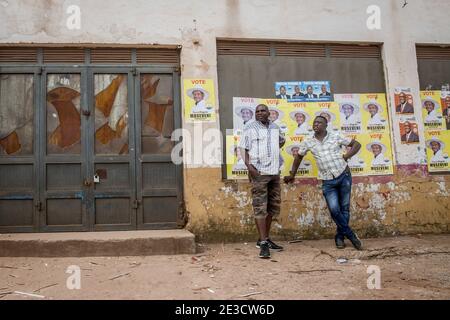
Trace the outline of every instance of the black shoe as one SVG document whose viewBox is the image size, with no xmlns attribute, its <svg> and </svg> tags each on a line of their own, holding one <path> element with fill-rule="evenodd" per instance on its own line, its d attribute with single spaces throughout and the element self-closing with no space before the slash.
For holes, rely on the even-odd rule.
<svg viewBox="0 0 450 320">
<path fill-rule="evenodd" d="M 285 249 L 283 247 L 278 245 L 271 240 L 269 239 L 265 240 L 268 242 L 269 248 L 274 250 L 281 251 Z M 260 248 L 260 246 L 261 240 L 258 240 L 256 244 L 256 248 Z"/>
<path fill-rule="evenodd" d="M 335 243 L 337 248 L 340 249 L 344 249 L 346 246 L 344 240 L 344 239 L 337 237 L 335 237 Z"/>
<path fill-rule="evenodd" d="M 260 244 L 260 250 L 259 257 L 263 259 L 269 259 L 271 256 L 269 248 L 269 245 L 267 241 L 261 241 Z"/>
<path fill-rule="evenodd" d="M 360 250 L 362 250 L 362 244 L 360 240 L 356 234 L 354 234 L 354 236 L 350 238 L 349 239 L 355 248 L 355 249 Z"/>
</svg>

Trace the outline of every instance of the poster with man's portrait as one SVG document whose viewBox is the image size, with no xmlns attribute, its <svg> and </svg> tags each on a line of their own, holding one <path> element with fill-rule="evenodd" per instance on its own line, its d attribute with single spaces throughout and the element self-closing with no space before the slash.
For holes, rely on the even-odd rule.
<svg viewBox="0 0 450 320">
<path fill-rule="evenodd" d="M 284 136 L 288 134 L 288 117 L 289 117 L 288 113 L 287 104 L 285 100 L 279 99 L 258 99 L 258 104 L 264 104 L 268 106 L 269 110 L 269 120 L 279 126 L 281 134 Z"/>
<path fill-rule="evenodd" d="M 411 88 L 403 87 L 396 87 L 394 93 L 394 98 L 395 110 L 396 114 L 407 115 L 414 115 L 414 103 L 413 99 L 412 90 Z"/>
<path fill-rule="evenodd" d="M 403 144 L 418 144 L 420 139 L 419 136 L 419 131 L 417 122 L 413 121 L 405 120 L 407 121 L 399 122 L 399 128 L 401 140 L 402 145 Z"/>
<path fill-rule="evenodd" d="M 384 175 L 393 174 L 393 165 L 392 150 L 389 135 L 382 133 L 368 133 L 362 144 L 362 148 L 364 148 L 365 156 L 365 161 L 368 166 L 367 175 Z"/>
<path fill-rule="evenodd" d="M 443 115 L 441 105 L 441 91 L 421 91 L 420 93 L 422 109 L 422 117 L 425 131 L 432 130 L 442 130 L 446 129 Z"/>
<path fill-rule="evenodd" d="M 377 93 L 373 94 L 360 94 L 360 103 L 362 110 L 362 118 L 364 131 L 370 133 L 389 133 L 389 128 L 388 113 L 386 99 L 386 95 L 383 93 Z"/>
<path fill-rule="evenodd" d="M 339 104 L 340 118 L 340 129 L 342 133 L 361 133 L 362 123 L 361 117 L 360 94 L 335 94 L 335 101 Z"/>
<path fill-rule="evenodd" d="M 275 98 L 287 100 L 289 102 L 322 102 L 333 101 L 333 97 L 331 93 L 331 88 L 330 81 L 285 81 L 281 82 L 275 82 Z"/>
<path fill-rule="evenodd" d="M 246 124 L 251 122 L 255 120 L 255 110 L 260 100 L 256 98 L 240 97 L 233 97 L 233 126 L 234 134 L 238 135 L 242 134 L 244 128 Z"/>
<path fill-rule="evenodd" d="M 353 176 L 364 176 L 366 173 L 368 168 L 365 162 L 365 160 L 363 156 L 364 152 L 363 148 L 361 148 L 354 156 L 347 160 L 347 163 L 350 169 Z M 360 134 L 345 134 L 344 136 L 349 139 L 356 140 L 362 144 L 364 139 L 364 135 Z M 348 146 L 343 146 L 343 154 L 345 154 L 352 148 Z"/>
<path fill-rule="evenodd" d="M 241 149 L 239 147 L 240 136 L 236 135 L 226 135 L 226 159 L 227 179 L 234 180 L 244 180 L 248 179 L 248 171 L 246 166 L 244 160 L 245 155 L 241 153 Z"/>
<path fill-rule="evenodd" d="M 295 137 L 288 137 L 284 146 L 281 151 L 281 155 L 284 161 L 281 172 L 282 176 L 286 176 L 290 175 L 295 156 L 298 155 L 300 148 L 300 143 L 307 137 L 301 136 Z M 298 178 L 312 178 L 317 177 L 318 171 L 315 160 L 311 152 L 308 152 L 301 162 L 299 167 L 295 175 Z"/>
<path fill-rule="evenodd" d="M 215 96 L 214 83 L 212 79 L 184 79 L 184 85 L 183 89 L 185 109 L 185 122 L 215 122 L 216 117 L 215 114 Z"/>
<path fill-rule="evenodd" d="M 441 91 L 441 102 L 442 112 L 443 116 L 444 126 L 446 130 L 450 130 L 450 91 Z"/>
<path fill-rule="evenodd" d="M 338 133 L 340 128 L 340 119 L 339 106 L 337 102 L 318 102 L 314 103 L 308 103 L 308 110 L 310 110 L 310 115 L 314 118 L 318 116 L 324 117 L 327 121 L 327 131 L 335 133 Z"/>
<path fill-rule="evenodd" d="M 314 118 L 309 107 L 309 103 L 303 102 L 296 102 L 294 103 L 288 103 L 287 112 L 288 110 L 288 134 L 291 136 L 310 136 L 313 132 L 312 125 Z"/>
<path fill-rule="evenodd" d="M 437 130 L 435 131 L 429 131 L 425 132 L 425 140 L 427 156 L 428 168 L 429 172 L 450 172 L 450 161 L 449 157 L 450 153 L 450 131 L 444 130 Z"/>
</svg>

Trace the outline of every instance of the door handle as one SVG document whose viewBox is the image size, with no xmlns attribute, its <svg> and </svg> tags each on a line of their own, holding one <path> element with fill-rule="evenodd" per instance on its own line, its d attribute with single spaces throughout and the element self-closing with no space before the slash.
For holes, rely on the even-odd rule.
<svg viewBox="0 0 450 320">
<path fill-rule="evenodd" d="M 92 181 L 91 181 L 86 178 L 83 182 L 84 186 L 89 187 L 92 185 Z"/>
</svg>

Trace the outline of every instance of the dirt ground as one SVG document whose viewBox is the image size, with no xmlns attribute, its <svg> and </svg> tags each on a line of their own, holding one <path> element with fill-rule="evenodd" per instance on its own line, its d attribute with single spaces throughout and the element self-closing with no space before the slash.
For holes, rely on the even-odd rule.
<svg viewBox="0 0 450 320">
<path fill-rule="evenodd" d="M 199 244 L 199 254 L 193 255 L 131 257 L 53 258 L 0 258 L 0 299 L 213 299 L 403 299 L 450 299 L 450 235 L 418 235 L 364 240 L 365 251 L 358 252 L 349 246 L 342 250 L 335 249 L 333 240 L 304 241 L 295 243 L 279 242 L 286 247 L 284 252 L 273 252 L 270 261 L 257 258 L 258 250 L 253 243 Z M 66 271 L 71 264 L 81 268 L 81 289 L 68 290 L 66 283 L 69 276 Z M 381 289 L 368 289 L 368 266 L 379 266 L 381 273 Z M 338 258 L 348 259 L 343 263 L 337 263 Z"/>
</svg>

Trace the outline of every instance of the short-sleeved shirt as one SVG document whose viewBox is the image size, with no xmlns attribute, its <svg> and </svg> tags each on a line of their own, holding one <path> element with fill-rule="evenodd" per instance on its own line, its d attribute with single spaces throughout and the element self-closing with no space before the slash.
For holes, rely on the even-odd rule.
<svg viewBox="0 0 450 320">
<path fill-rule="evenodd" d="M 342 146 L 348 146 L 352 140 L 351 138 L 346 138 L 339 134 L 335 134 L 328 132 L 322 142 L 317 139 L 313 135 L 302 142 L 299 149 L 299 155 L 304 156 L 309 151 L 311 151 L 316 161 L 318 168 L 318 178 L 322 180 L 331 180 L 343 173 L 347 166 L 347 162 L 343 159 Z"/>
<path fill-rule="evenodd" d="M 276 175 L 280 174 L 280 168 L 283 161 L 281 157 L 279 145 L 285 141 L 284 137 L 281 135 L 280 128 L 274 122 L 269 122 L 268 127 L 259 121 L 254 121 L 246 124 L 240 142 L 239 147 L 246 149 L 249 154 L 249 162 L 258 170 L 261 175 Z"/>
</svg>

